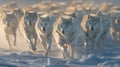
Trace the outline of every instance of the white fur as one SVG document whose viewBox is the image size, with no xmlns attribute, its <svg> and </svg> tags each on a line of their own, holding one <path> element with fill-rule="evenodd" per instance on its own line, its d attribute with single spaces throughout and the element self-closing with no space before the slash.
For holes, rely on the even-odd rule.
<svg viewBox="0 0 120 67">
<path fill-rule="evenodd" d="M 103 38 L 110 28 L 111 24 L 111 20 L 109 19 L 111 19 L 109 15 L 108 14 L 104 14 L 100 11 L 99 10 L 98 14 L 91 14 L 85 15 L 81 23 L 81 27 L 82 27 L 81 31 L 84 44 L 84 46 L 88 51 L 91 51 L 87 53 L 89 53 L 93 52 L 91 53 L 95 52 L 95 48 L 93 48 L 97 45 L 99 48 L 102 47 L 102 43 L 104 38 Z M 92 52 L 91 50 L 92 48 Z M 90 50 L 89 49 L 90 47 Z"/>
<path fill-rule="evenodd" d="M 113 12 L 112 13 L 112 18 L 113 22 L 112 20 L 112 25 L 110 29 L 110 32 L 113 40 L 120 40 L 120 11 L 115 11 Z"/>
<path fill-rule="evenodd" d="M 50 53 L 52 44 L 53 32 L 52 34 L 53 30 L 53 26 L 55 21 L 56 20 L 54 16 L 49 14 L 44 13 L 44 14 L 39 16 L 39 19 L 36 25 L 36 28 L 38 37 L 41 41 L 41 46 L 42 44 L 45 50 L 45 54 L 47 57 L 48 53 Z"/>
<path fill-rule="evenodd" d="M 79 36 L 79 30 L 80 28 L 78 22 L 80 21 L 78 21 L 74 18 L 70 16 L 62 16 L 59 18 L 58 19 L 55 24 L 54 27 L 54 32 L 52 33 L 55 33 L 54 36 L 55 39 L 57 44 L 59 47 L 59 49 L 60 47 L 63 53 L 64 58 L 74 58 L 75 47 L 76 47 Z"/>
</svg>

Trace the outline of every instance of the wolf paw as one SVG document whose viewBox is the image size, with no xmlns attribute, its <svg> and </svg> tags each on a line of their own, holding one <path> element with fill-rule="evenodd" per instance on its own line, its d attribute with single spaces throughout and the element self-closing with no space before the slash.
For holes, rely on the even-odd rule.
<svg viewBox="0 0 120 67">
<path fill-rule="evenodd" d="M 32 48 L 33 51 L 37 51 L 36 50 L 35 46 L 34 48 Z"/>
<path fill-rule="evenodd" d="M 46 51 L 45 56 L 48 56 L 48 52 L 47 53 Z"/>
<path fill-rule="evenodd" d="M 36 51 L 36 47 L 32 46 L 32 48 L 30 45 L 29 47 L 32 51 Z"/>
</svg>

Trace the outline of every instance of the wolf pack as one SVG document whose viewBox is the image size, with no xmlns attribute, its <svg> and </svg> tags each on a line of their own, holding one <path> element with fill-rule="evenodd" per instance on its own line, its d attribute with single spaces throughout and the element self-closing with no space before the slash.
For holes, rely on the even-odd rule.
<svg viewBox="0 0 120 67">
<path fill-rule="evenodd" d="M 37 45 L 41 45 L 45 52 L 42 54 L 48 57 L 52 49 L 53 43 L 54 40 L 56 46 L 62 51 L 63 57 L 64 59 L 69 58 L 74 59 L 75 57 L 75 51 L 78 44 L 79 38 L 81 38 L 83 47 L 86 51 L 89 54 L 93 53 L 98 49 L 103 49 L 104 47 L 104 42 L 103 42 L 106 36 L 106 35 L 110 34 L 113 41 L 117 41 L 116 40 L 120 41 L 120 7 L 111 3 L 104 2 L 104 3 L 99 4 L 99 5 L 93 2 L 81 2 L 83 1 L 78 2 L 74 0 L 72 1 L 74 2 L 45 2 L 45 1 L 35 5 L 29 6 L 23 8 L 19 8 L 15 2 L 11 2 L 1 6 L 0 9 L 0 15 L 2 23 L 4 26 L 5 36 L 10 48 L 12 48 L 17 45 L 16 42 L 17 30 L 19 31 L 25 40 L 29 45 L 30 48 L 34 53 L 37 49 Z"/>
</svg>

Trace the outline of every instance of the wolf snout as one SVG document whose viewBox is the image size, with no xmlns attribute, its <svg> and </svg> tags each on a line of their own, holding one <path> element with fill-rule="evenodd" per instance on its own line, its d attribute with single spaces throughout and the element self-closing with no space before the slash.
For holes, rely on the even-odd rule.
<svg viewBox="0 0 120 67">
<path fill-rule="evenodd" d="M 93 27 L 91 27 L 92 32 L 93 31 Z"/>
<path fill-rule="evenodd" d="M 93 31 L 93 27 L 89 27 L 89 30 Z"/>
<path fill-rule="evenodd" d="M 30 25 L 32 25 L 30 21 L 29 24 Z"/>
<path fill-rule="evenodd" d="M 31 25 L 31 21 L 30 21 L 26 23 L 28 24 L 26 25 Z"/>
<path fill-rule="evenodd" d="M 45 31 L 45 28 L 43 26 L 43 31 Z"/>
<path fill-rule="evenodd" d="M 119 18 L 118 20 L 115 20 L 115 24 L 116 24 L 120 23 L 120 22 Z"/>
<path fill-rule="evenodd" d="M 118 20 L 118 23 L 120 23 L 120 20 Z"/>
<path fill-rule="evenodd" d="M 63 35 L 64 34 L 64 30 L 62 30 Z"/>
</svg>

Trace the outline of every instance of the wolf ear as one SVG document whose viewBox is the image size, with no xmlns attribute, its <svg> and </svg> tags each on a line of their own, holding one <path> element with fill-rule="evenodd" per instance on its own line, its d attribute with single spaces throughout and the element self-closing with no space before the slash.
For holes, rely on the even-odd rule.
<svg viewBox="0 0 120 67">
<path fill-rule="evenodd" d="M 34 13 L 35 14 L 37 14 L 36 10 Z"/>
<path fill-rule="evenodd" d="M 62 15 L 61 17 L 62 21 L 64 19 Z"/>
<path fill-rule="evenodd" d="M 77 11 L 77 7 L 75 7 L 75 11 Z"/>
<path fill-rule="evenodd" d="M 88 14 L 88 18 L 89 20 L 92 16 Z"/>
<path fill-rule="evenodd" d="M 50 17 L 49 15 L 45 18 L 49 21 L 50 21 Z"/>
<path fill-rule="evenodd" d="M 100 16 L 103 14 L 101 10 L 100 9 L 97 13 L 99 17 Z"/>
<path fill-rule="evenodd" d="M 30 13 L 27 11 L 25 11 L 25 15 L 28 15 Z"/>
<path fill-rule="evenodd" d="M 71 23 L 73 21 L 73 17 L 71 17 L 70 19 Z"/>
<path fill-rule="evenodd" d="M 76 17 L 76 13 L 74 11 L 73 16 L 74 17 Z"/>
</svg>

